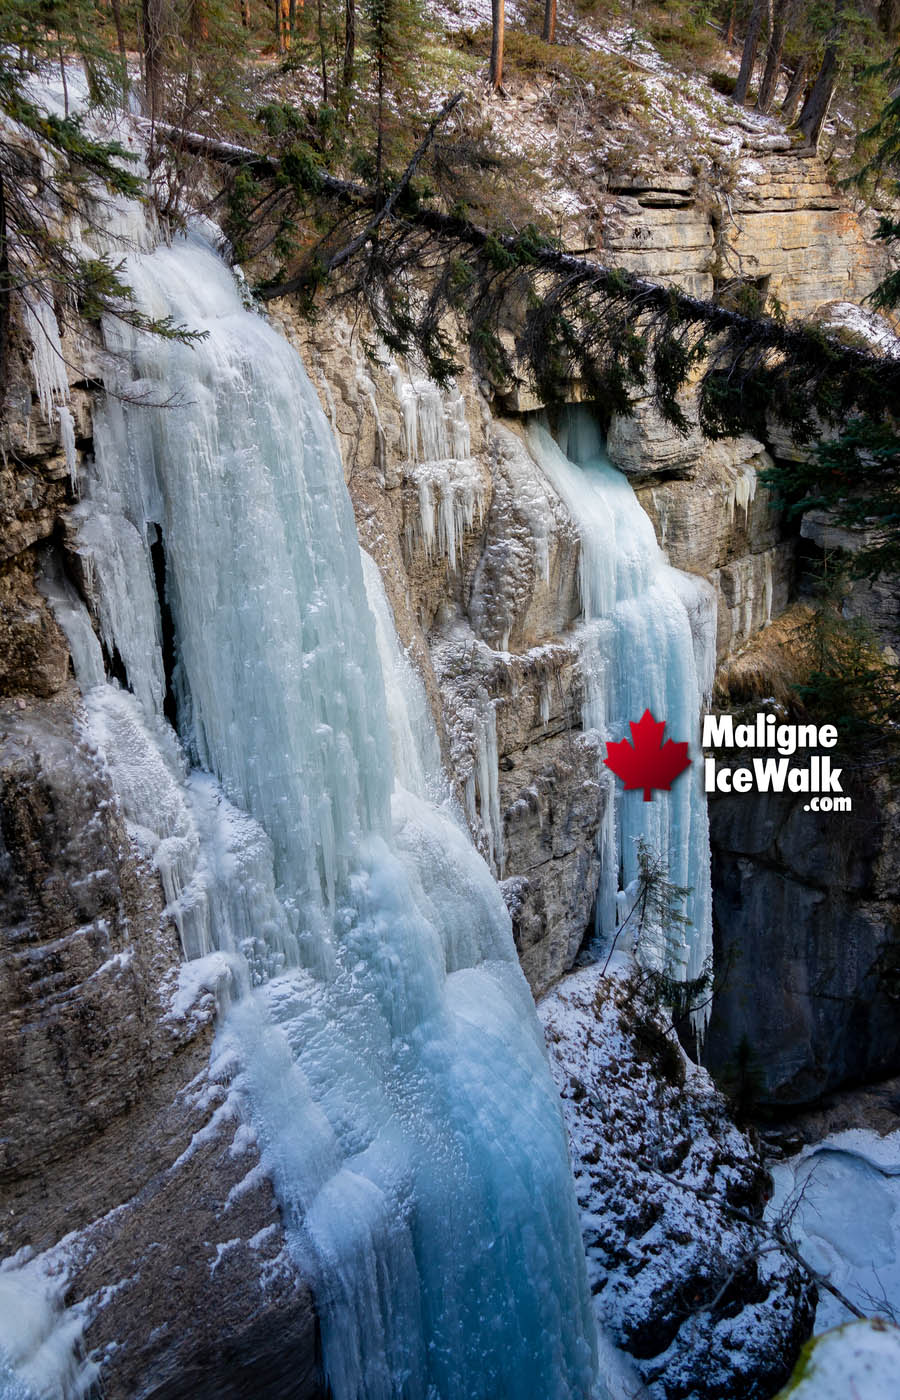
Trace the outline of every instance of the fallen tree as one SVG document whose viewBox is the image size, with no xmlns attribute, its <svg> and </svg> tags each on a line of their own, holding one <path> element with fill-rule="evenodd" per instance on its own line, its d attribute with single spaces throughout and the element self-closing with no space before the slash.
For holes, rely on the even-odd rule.
<svg viewBox="0 0 900 1400">
<path fill-rule="evenodd" d="M 533 225 L 514 233 L 473 222 L 460 211 L 442 209 L 413 183 L 439 126 L 461 100 L 457 93 L 433 116 L 403 175 L 389 191 L 336 177 L 309 160 L 309 151 L 283 150 L 276 157 L 157 123 L 156 134 L 182 151 L 253 177 L 261 223 L 277 207 L 324 230 L 309 239 L 289 271 L 255 287 L 262 300 L 295 295 L 312 308 L 319 296 L 366 304 L 378 337 L 396 353 L 419 352 L 433 377 L 442 382 L 455 372 L 453 324 L 462 328 L 477 367 L 497 384 L 527 383 L 549 404 L 568 396 L 574 379 L 605 413 L 628 413 L 637 395 L 651 393 L 669 424 L 684 432 L 688 424 L 679 395 L 697 379 L 700 426 L 711 438 L 750 430 L 764 436 L 768 419 L 777 418 L 799 442 L 822 434 L 822 427 L 861 413 L 880 420 L 900 398 L 900 358 L 849 344 L 810 325 L 773 316 L 753 315 L 567 252 Z"/>
</svg>

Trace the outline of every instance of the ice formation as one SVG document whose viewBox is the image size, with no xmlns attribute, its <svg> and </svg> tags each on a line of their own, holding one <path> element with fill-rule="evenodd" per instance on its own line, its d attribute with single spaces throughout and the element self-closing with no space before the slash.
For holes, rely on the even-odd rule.
<svg viewBox="0 0 900 1400">
<path fill-rule="evenodd" d="M 811 1339 L 802 1353 L 794 1376 L 776 1400 L 843 1400 L 886 1400 L 897 1393 L 897 1378 L 900 1373 L 900 1328 L 876 1317 L 843 1325 Z"/>
<path fill-rule="evenodd" d="M 577 522 L 582 540 L 579 580 L 583 614 L 581 651 L 586 683 L 584 726 L 599 732 L 605 742 L 630 738 L 629 722 L 638 721 L 647 707 L 667 725 L 666 737 L 691 742 L 694 766 L 666 792 L 655 792 L 652 802 L 643 803 L 641 791 L 624 791 L 617 783 L 602 832 L 603 874 L 597 901 L 599 931 L 612 936 L 625 901 L 616 899 L 638 877 L 638 838 L 666 860 L 670 882 L 690 889 L 683 909 L 691 924 L 684 930 L 648 930 L 640 955 L 679 979 L 698 977 L 712 952 L 710 862 L 707 813 L 699 762 L 699 717 L 704 698 L 711 690 L 715 656 L 715 605 L 711 587 L 698 577 L 681 574 L 665 564 L 650 521 L 624 475 L 611 466 L 602 449 L 599 431 L 586 406 L 565 411 L 555 441 L 545 422 L 533 421 L 528 430 L 529 448 Z"/>
<path fill-rule="evenodd" d="M 74 421 L 70 408 L 65 405 L 60 405 L 57 410 L 60 427 L 60 435 L 73 494 L 77 494 L 77 469 L 75 428 Z"/>
<path fill-rule="evenodd" d="M 419 497 L 419 527 L 428 559 L 438 554 L 447 559 L 450 568 L 456 568 L 463 535 L 483 513 L 484 489 L 478 464 L 470 454 L 470 432 L 465 411 L 465 403 L 458 389 L 443 390 L 430 380 L 405 376 L 394 364 L 391 372 L 403 415 L 404 441 L 409 473 L 417 485 Z"/>
<path fill-rule="evenodd" d="M 379 569 L 370 555 L 361 550 L 366 597 L 375 622 L 375 635 L 384 684 L 395 779 L 402 787 L 420 797 L 443 797 L 445 785 L 441 769 L 440 748 L 424 685 L 397 638 L 393 616 Z"/>
<path fill-rule="evenodd" d="M 479 818 L 487 839 L 489 863 L 499 879 L 503 878 L 505 856 L 504 852 L 503 827 L 499 790 L 499 763 L 495 704 L 485 688 L 480 688 L 476 695 L 473 713 L 474 762 L 465 787 L 465 802 L 472 828 L 477 825 Z"/>
<path fill-rule="evenodd" d="M 83 475 L 79 542 L 106 649 L 133 693 L 97 681 L 97 641 L 72 599 L 56 589 L 86 693 L 87 726 L 120 797 L 132 834 L 159 869 L 188 956 L 227 955 L 219 1046 L 243 1066 L 236 1084 L 279 1196 L 291 1249 L 316 1288 L 328 1378 L 336 1400 L 491 1400 L 505 1394 L 533 1400 L 585 1400 L 593 1381 L 594 1337 L 564 1131 L 531 998 L 516 958 L 508 915 L 491 873 L 449 811 L 432 798 L 438 746 L 420 684 L 400 652 L 389 608 L 371 562 L 363 566 L 336 445 L 299 358 L 265 321 L 244 307 L 230 271 L 196 235 L 130 260 L 127 277 L 145 311 L 210 333 L 194 347 L 154 338 L 112 321 L 106 328 L 113 391 L 95 417 L 96 463 Z M 414 417 L 426 455 L 449 429 L 420 393 Z M 453 506 L 437 530 L 450 558 L 460 525 Z M 450 453 L 462 453 L 461 427 L 451 415 Z M 171 619 L 174 644 L 164 650 L 162 601 Z M 175 708 L 181 744 L 163 717 Z M 392 754 L 403 783 L 392 790 Z"/>
<path fill-rule="evenodd" d="M 869 1129 L 851 1129 L 804 1148 L 795 1158 L 771 1164 L 774 1192 L 768 1210 L 770 1218 L 789 1211 L 792 1233 L 809 1265 L 824 1275 L 863 1312 L 889 1315 L 900 1307 L 900 1131 L 881 1137 Z M 852 1315 L 828 1290 L 820 1289 L 815 1330 L 819 1331 L 848 1322 Z"/>
<path fill-rule="evenodd" d="M 25 1249 L 0 1264 L 0 1397 L 4 1400 L 78 1400 L 90 1391 L 99 1369 L 93 1362 L 82 1359 L 79 1346 L 84 1325 L 84 1314 L 77 1308 L 66 1308 L 63 1301 L 67 1285 L 66 1272 L 59 1262 L 32 1255 Z"/>
<path fill-rule="evenodd" d="M 727 501 L 729 524 L 733 524 L 736 508 L 742 512 L 745 526 L 749 516 L 750 506 L 755 498 L 757 486 L 757 475 L 755 467 L 749 463 L 744 463 L 732 469 L 733 475 L 730 489 L 727 493 Z"/>
<path fill-rule="evenodd" d="M 60 331 L 51 297 L 42 287 L 36 286 L 23 293 L 25 328 L 32 344 L 31 370 L 42 411 L 47 423 L 51 421 L 55 406 L 67 403 L 69 396 L 68 376 L 60 339 Z"/>
</svg>

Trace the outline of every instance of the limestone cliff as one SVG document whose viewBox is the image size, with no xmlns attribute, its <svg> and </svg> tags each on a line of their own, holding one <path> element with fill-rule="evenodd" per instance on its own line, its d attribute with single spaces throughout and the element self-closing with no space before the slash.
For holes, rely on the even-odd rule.
<svg viewBox="0 0 900 1400">
<path fill-rule="evenodd" d="M 57 426 L 43 418 L 22 357 L 15 371 L 0 482 L 0 856 L 4 1017 L 0 1046 L 5 1133 L 0 1179 L 4 1255 L 30 1249 L 65 1285 L 65 1298 L 83 1321 L 83 1348 L 102 1357 L 105 1396 L 318 1395 L 316 1326 L 308 1286 L 291 1262 L 271 1191 L 229 1088 L 229 1065 L 210 1061 L 216 1000 L 228 971 L 213 966 L 184 979 L 176 929 L 167 914 L 157 872 L 141 862 L 102 767 L 84 739 L 66 643 L 45 600 L 41 579 L 61 570 L 75 587 L 84 581 L 71 546 L 72 470 Z M 610 792 L 593 739 L 582 730 L 583 680 L 573 626 L 579 614 L 579 539 L 573 520 L 523 448 L 521 412 L 538 407 L 463 372 L 454 392 L 442 394 L 408 366 L 367 360 L 344 325 L 308 327 L 284 304 L 274 314 L 301 349 L 338 436 L 362 541 L 382 572 L 401 638 L 425 680 L 450 771 L 475 839 L 503 886 L 523 967 L 536 994 L 569 971 L 589 930 L 599 871 L 597 838 Z M 597 225 L 606 259 L 708 293 L 727 262 L 796 312 L 866 294 L 883 267 L 859 220 L 812 160 L 754 150 L 714 198 L 694 177 L 662 171 L 608 178 Z M 728 658 L 787 605 L 793 585 L 797 540 L 756 480 L 772 447 L 747 438 L 710 446 L 695 433 L 677 440 L 645 404 L 634 418 L 609 424 L 609 453 L 633 481 L 673 565 L 707 577 L 717 591 L 719 659 Z M 769 860 L 755 833 L 739 832 L 722 868 L 719 924 L 745 947 L 749 934 L 737 915 L 747 859 Z M 819 901 L 805 896 L 783 906 L 803 964 L 820 957 Z M 90 395 L 72 375 L 76 455 L 91 450 Z"/>
</svg>

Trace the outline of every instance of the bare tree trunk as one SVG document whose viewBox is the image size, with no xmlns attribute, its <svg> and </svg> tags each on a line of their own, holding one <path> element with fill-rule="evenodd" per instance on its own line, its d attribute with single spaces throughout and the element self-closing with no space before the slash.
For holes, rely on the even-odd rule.
<svg viewBox="0 0 900 1400">
<path fill-rule="evenodd" d="M 122 66 L 123 85 L 127 84 L 127 52 L 122 17 L 120 0 L 111 0 L 111 5 L 117 38 L 117 44 Z"/>
<path fill-rule="evenodd" d="M 739 73 L 733 94 L 733 99 L 737 105 L 744 106 L 756 61 L 757 53 L 765 15 L 767 10 L 766 0 L 754 0 L 744 45 Z"/>
<path fill-rule="evenodd" d="M 505 16 L 505 0 L 492 0 L 492 37 L 489 80 L 493 90 L 498 92 L 502 87 Z"/>
<path fill-rule="evenodd" d="M 207 6 L 204 0 L 192 0 L 190 11 L 190 39 L 191 53 L 201 43 L 207 41 L 209 34 L 209 20 Z"/>
<path fill-rule="evenodd" d="M 355 0 L 345 0 L 344 6 L 345 26 L 345 35 L 342 76 L 342 84 L 345 91 L 352 86 L 355 55 L 356 33 L 356 5 Z"/>
<path fill-rule="evenodd" d="M 839 71 L 839 60 L 837 45 L 840 34 L 840 18 L 844 0 L 835 0 L 833 25 L 828 40 L 820 69 L 812 88 L 807 96 L 796 125 L 809 144 L 816 147 L 832 99 Z"/>
<path fill-rule="evenodd" d="M 737 0 L 732 0 L 729 17 L 729 21 L 725 38 L 725 43 L 728 48 L 733 42 L 736 16 Z"/>
<path fill-rule="evenodd" d="M 384 125 L 384 69 L 385 65 L 383 48 L 379 47 L 377 58 L 377 126 L 375 182 L 376 196 L 380 202 L 382 191 L 383 167 Z"/>
<path fill-rule="evenodd" d="M 826 118 L 833 94 L 838 72 L 837 54 L 833 46 L 829 45 L 827 49 L 817 78 L 805 101 L 796 125 L 810 145 L 817 146 L 822 127 Z"/>
<path fill-rule="evenodd" d="M 878 25 L 887 38 L 896 41 L 898 27 L 900 27 L 900 0 L 880 0 L 878 8 Z"/>
<path fill-rule="evenodd" d="M 322 5 L 322 0 L 317 0 L 317 22 L 320 62 L 320 71 L 322 83 L 322 97 L 323 105 L 328 106 L 329 102 L 329 90 L 324 25 Z M 295 0 L 291 0 L 293 9 Z"/>
<path fill-rule="evenodd" d="M 241 21 L 242 25 L 245 29 L 250 27 L 250 5 L 249 0 L 240 0 Z"/>
<path fill-rule="evenodd" d="M 557 0 L 545 0 L 544 19 L 542 36 L 543 40 L 549 43 L 554 43 L 557 17 Z"/>
<path fill-rule="evenodd" d="M 146 97 L 151 120 L 155 120 L 159 114 L 161 73 L 162 73 L 161 53 L 162 49 L 162 0 L 142 0 L 141 19 L 144 57 Z"/>
<path fill-rule="evenodd" d="M 772 28 L 767 52 L 764 72 L 761 82 L 756 106 L 760 112 L 769 113 L 780 74 L 784 45 L 788 28 L 793 20 L 796 0 L 776 0 Z"/>
<path fill-rule="evenodd" d="M 786 125 L 791 125 L 796 115 L 806 84 L 809 65 L 808 58 L 804 57 L 800 59 L 793 73 L 781 110 L 782 119 Z"/>
</svg>

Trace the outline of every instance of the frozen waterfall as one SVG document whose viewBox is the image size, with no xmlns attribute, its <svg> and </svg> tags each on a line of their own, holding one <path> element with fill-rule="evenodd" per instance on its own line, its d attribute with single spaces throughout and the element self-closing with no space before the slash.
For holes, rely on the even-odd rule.
<svg viewBox="0 0 900 1400">
<path fill-rule="evenodd" d="M 682 980 L 699 976 L 712 950 L 709 835 L 699 747 L 699 711 L 711 691 L 715 658 L 715 606 L 711 588 L 701 579 L 674 570 L 665 563 L 651 524 L 625 476 L 607 461 L 595 419 L 586 407 L 571 407 L 562 413 L 556 441 L 543 421 L 532 422 L 528 429 L 528 447 L 570 511 L 581 533 L 580 588 L 583 615 L 581 652 L 585 676 L 584 728 L 597 730 L 606 742 L 631 738 L 629 722 L 639 720 L 646 708 L 666 724 L 665 737 L 690 741 L 693 766 L 666 791 L 659 791 L 645 804 L 640 790 L 625 791 L 617 781 L 602 833 L 604 872 L 597 902 L 599 931 L 609 936 L 615 929 L 618 909 L 630 903 L 616 898 L 638 875 L 637 844 L 640 837 L 667 862 L 670 882 L 691 890 L 683 909 L 691 924 L 684 930 L 655 930 L 641 957 Z"/>
<path fill-rule="evenodd" d="M 208 333 L 193 348 L 108 323 L 109 392 L 95 423 L 96 462 L 81 482 L 80 543 L 108 658 L 129 689 L 97 680 L 97 658 L 71 595 L 56 598 L 85 665 L 86 711 L 135 837 L 159 868 L 189 956 L 224 952 L 236 988 L 219 1031 L 216 1053 L 229 1056 L 279 1198 L 291 1248 L 315 1286 L 328 1376 L 336 1400 L 587 1400 L 595 1370 L 593 1328 L 565 1137 L 531 997 L 516 960 L 508 914 L 487 868 L 436 792 L 437 743 L 424 699 L 401 654 L 376 569 L 366 564 L 375 620 L 367 603 L 355 526 L 335 442 L 298 356 L 263 318 L 244 308 L 230 271 L 196 235 L 129 261 L 127 276 L 145 310 Z M 413 790 L 392 786 L 392 741 L 400 776 Z"/>
</svg>

